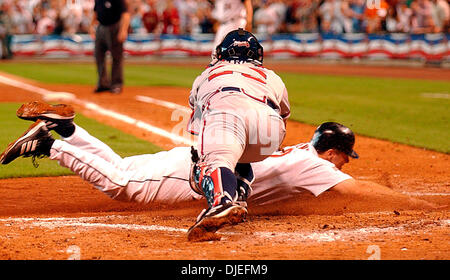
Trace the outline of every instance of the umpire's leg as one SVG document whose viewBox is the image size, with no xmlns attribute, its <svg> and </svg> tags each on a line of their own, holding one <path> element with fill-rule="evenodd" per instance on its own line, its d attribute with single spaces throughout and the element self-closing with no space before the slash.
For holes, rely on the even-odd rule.
<svg viewBox="0 0 450 280">
<path fill-rule="evenodd" d="M 96 31 L 95 45 L 95 49 L 94 53 L 96 62 L 97 71 L 98 75 L 97 88 L 109 88 L 110 85 L 107 73 L 106 60 L 106 53 L 108 49 L 107 41 L 109 36 L 107 33 L 108 27 L 103 25 L 99 24 Z"/>
<path fill-rule="evenodd" d="M 111 85 L 111 90 L 117 89 L 119 93 L 122 88 L 123 82 L 123 42 L 119 42 L 118 37 L 119 30 L 120 26 L 120 21 L 118 23 L 111 25 L 110 29 L 111 41 L 110 49 L 112 57 Z"/>
</svg>

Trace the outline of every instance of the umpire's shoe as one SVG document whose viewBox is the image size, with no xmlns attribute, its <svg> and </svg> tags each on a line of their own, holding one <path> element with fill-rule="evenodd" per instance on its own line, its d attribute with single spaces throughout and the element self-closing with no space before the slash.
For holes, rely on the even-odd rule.
<svg viewBox="0 0 450 280">
<path fill-rule="evenodd" d="M 73 121 L 75 116 L 75 112 L 73 108 L 69 105 L 63 104 L 51 105 L 44 102 L 38 101 L 32 101 L 34 102 L 25 103 L 17 110 L 16 114 L 20 119 L 35 121 L 39 120 L 43 120 L 49 130 L 55 130 L 59 134 L 64 137 L 68 137 L 72 135 L 75 129 Z"/>
<path fill-rule="evenodd" d="M 40 120 L 38 120 L 30 126 L 26 132 L 15 141 L 9 144 L 4 152 L 0 155 L 0 164 L 7 164 L 19 157 L 28 157 L 32 156 L 33 158 L 38 157 L 50 156 L 50 149 L 54 142 L 55 141 L 52 137 L 44 122 Z"/>
<path fill-rule="evenodd" d="M 198 216 L 197 221 L 188 231 L 188 240 L 191 241 L 201 240 L 203 235 L 206 233 L 213 233 L 226 225 L 234 225 L 242 222 L 245 220 L 247 213 L 247 208 L 240 205 L 232 202 L 227 202 L 229 203 L 220 204 L 216 206 L 206 209 Z"/>
</svg>

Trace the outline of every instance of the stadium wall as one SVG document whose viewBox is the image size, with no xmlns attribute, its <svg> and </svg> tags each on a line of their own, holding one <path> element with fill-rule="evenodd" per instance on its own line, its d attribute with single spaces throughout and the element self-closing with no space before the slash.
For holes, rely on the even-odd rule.
<svg viewBox="0 0 450 280">
<path fill-rule="evenodd" d="M 313 34 L 282 34 L 267 36 L 257 35 L 264 48 L 265 55 L 275 58 L 280 57 L 301 57 L 348 58 L 401 59 L 414 59 L 444 61 L 450 60 L 450 34 L 388 34 L 378 35 L 356 34 L 325 35 L 312 33 Z M 129 56 L 150 56 L 154 55 L 173 56 L 209 56 L 212 50 L 213 34 L 199 35 L 166 35 L 156 36 L 152 34 L 139 35 L 131 33 L 125 44 L 125 53 Z M 89 56 L 93 54 L 94 43 L 90 35 L 54 36 L 22 35 L 15 35 L 12 41 L 12 49 L 16 57 L 60 57 Z"/>
</svg>

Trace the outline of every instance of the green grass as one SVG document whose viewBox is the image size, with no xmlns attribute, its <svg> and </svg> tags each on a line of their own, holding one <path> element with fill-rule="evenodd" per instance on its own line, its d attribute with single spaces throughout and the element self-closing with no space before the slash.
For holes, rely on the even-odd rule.
<svg viewBox="0 0 450 280">
<path fill-rule="evenodd" d="M 436 99 L 423 97 L 422 93 L 450 93 L 450 81 L 437 81 L 365 77 L 356 77 L 286 73 L 281 72 L 280 75 L 288 88 L 292 110 L 291 119 L 310 124 L 317 125 L 325 121 L 336 121 L 345 124 L 359 134 L 425 148 L 446 153 L 450 153 L 450 116 L 449 112 L 450 104 L 449 99 Z M 95 84 L 96 76 L 94 65 L 81 63 L 70 65 L 55 63 L 25 63 L 14 62 L 0 64 L 0 70 L 47 83 Z M 125 70 L 125 77 L 126 85 L 135 86 L 176 86 L 190 88 L 195 77 L 202 71 L 201 67 L 178 66 L 142 65 L 127 64 Z"/>
<path fill-rule="evenodd" d="M 146 141 L 137 138 L 133 136 L 102 124 L 78 114 L 75 119 L 76 123 L 87 130 L 91 134 L 110 146 L 116 152 L 123 157 L 148 153 L 154 153 L 162 149 Z M 74 174 L 70 170 L 59 166 L 57 162 L 46 158 L 38 160 L 39 167 L 34 169 L 31 158 L 19 158 L 6 165 L 0 165 L 0 178 L 39 176 L 53 176 Z M 20 104 L 16 103 L 0 103 L 0 124 L 3 129 L 0 135 L 0 146 L 3 151 L 8 144 L 18 138 L 31 124 L 31 122 L 21 120 L 15 117 L 15 113 Z M 57 138 L 59 138 L 56 133 L 51 133 Z"/>
<path fill-rule="evenodd" d="M 74 63 L 69 66 L 65 63 L 13 63 L 0 63 L 0 71 L 4 71 L 16 75 L 46 83 L 72 84 L 95 85 L 97 77 L 95 66 L 93 63 Z M 153 65 L 126 65 L 124 72 L 125 85 L 136 86 L 171 86 L 190 87 L 196 76 L 203 70 L 199 68 L 194 69 L 188 66 L 183 66 L 173 67 Z"/>
<path fill-rule="evenodd" d="M 448 99 L 438 99 L 423 97 L 424 93 L 450 93 L 450 83 L 442 81 L 430 81 L 406 79 L 371 78 L 327 76 L 306 75 L 282 74 L 288 89 L 291 103 L 292 114 L 291 118 L 305 123 L 316 124 L 326 121 L 336 121 L 347 125 L 359 134 L 439 151 L 446 153 L 450 152 L 450 103 Z"/>
</svg>

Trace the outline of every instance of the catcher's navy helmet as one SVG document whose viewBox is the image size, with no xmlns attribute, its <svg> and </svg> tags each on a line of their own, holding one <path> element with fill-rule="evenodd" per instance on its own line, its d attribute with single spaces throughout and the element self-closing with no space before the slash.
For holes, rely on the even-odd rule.
<svg viewBox="0 0 450 280">
<path fill-rule="evenodd" d="M 325 122 L 318 127 L 315 132 L 311 141 L 311 143 L 319 153 L 323 152 L 329 149 L 336 149 L 343 152 L 349 156 L 353 158 L 359 158 L 358 154 L 353 150 L 355 139 L 354 133 L 347 127 L 341 124 L 334 122 Z"/>
<path fill-rule="evenodd" d="M 240 28 L 230 32 L 225 36 L 223 40 L 216 48 L 216 58 L 219 60 L 234 60 L 248 62 L 252 62 L 259 65 L 263 64 L 263 48 L 260 44 L 255 36 L 251 33 Z"/>
</svg>

